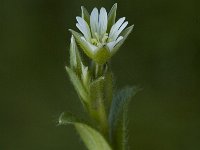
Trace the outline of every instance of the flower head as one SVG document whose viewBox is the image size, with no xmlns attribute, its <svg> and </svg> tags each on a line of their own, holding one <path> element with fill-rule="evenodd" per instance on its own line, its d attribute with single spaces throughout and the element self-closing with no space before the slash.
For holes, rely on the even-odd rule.
<svg viewBox="0 0 200 150">
<path fill-rule="evenodd" d="M 132 30 L 133 26 L 128 27 L 130 28 L 125 29 L 128 24 L 128 21 L 125 21 L 125 17 L 120 18 L 117 22 L 115 22 L 117 6 L 117 4 L 115 4 L 112 8 L 108 15 L 106 9 L 102 7 L 99 12 L 97 8 L 93 9 L 90 15 L 89 14 L 87 10 L 83 7 L 82 8 L 82 17 L 76 17 L 77 22 L 76 24 L 77 28 L 81 31 L 82 34 L 79 33 L 72 30 L 70 30 L 86 54 L 97 63 L 105 63 L 118 49 L 122 44 Z"/>
</svg>

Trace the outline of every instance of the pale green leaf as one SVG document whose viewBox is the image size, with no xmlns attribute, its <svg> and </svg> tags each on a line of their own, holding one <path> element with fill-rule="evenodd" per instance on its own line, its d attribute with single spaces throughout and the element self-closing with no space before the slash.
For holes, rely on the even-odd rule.
<svg viewBox="0 0 200 150">
<path fill-rule="evenodd" d="M 116 150 L 126 150 L 127 146 L 126 144 L 127 142 L 127 116 L 128 106 L 129 102 L 134 95 L 138 92 L 139 88 L 133 87 L 127 87 L 117 92 L 114 97 L 112 103 L 109 116 L 110 133 L 110 137 L 113 145 Z"/>
<path fill-rule="evenodd" d="M 72 113 L 68 112 L 64 112 L 60 115 L 59 120 L 59 125 L 63 125 L 72 124 L 75 122 L 79 122 L 79 118 L 78 120 Z"/>
<path fill-rule="evenodd" d="M 67 72 L 74 87 L 76 91 L 81 98 L 82 101 L 83 99 L 83 104 L 86 103 L 88 103 L 89 99 L 88 98 L 88 94 L 86 90 L 81 81 L 74 71 L 68 67 L 66 67 Z"/>
<path fill-rule="evenodd" d="M 81 70 L 81 64 L 82 60 L 81 59 L 78 48 L 75 41 L 74 37 L 72 35 L 71 39 L 70 50 L 70 67 L 78 73 L 80 74 Z"/>
<path fill-rule="evenodd" d="M 89 150 L 112 150 L 112 149 L 103 136 L 96 130 L 85 124 L 81 123 L 75 123 L 75 126 L 77 130 L 83 141 L 88 149 Z"/>
<path fill-rule="evenodd" d="M 62 113 L 60 117 L 59 118 L 59 124 L 61 125 L 72 124 L 74 125 L 82 140 L 88 149 L 89 150 L 112 150 L 112 149 L 106 140 L 101 134 L 100 132 L 95 129 L 85 123 L 82 122 L 70 113 Z"/>
</svg>

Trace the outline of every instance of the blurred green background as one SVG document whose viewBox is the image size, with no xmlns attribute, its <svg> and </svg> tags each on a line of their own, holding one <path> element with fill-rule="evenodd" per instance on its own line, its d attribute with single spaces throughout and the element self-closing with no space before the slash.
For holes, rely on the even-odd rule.
<svg viewBox="0 0 200 150">
<path fill-rule="evenodd" d="M 129 117 L 130 117 L 129 124 L 130 130 L 129 137 L 131 150 L 200 150 L 200 144 L 200 34 L 200 12 L 198 0 L 150 0 L 72 0 L 0 0 L 0 150 L 83 150 L 85 149 L 78 136 L 71 126 L 56 126 L 58 117 L 61 112 L 68 110 L 78 115 L 83 112 L 77 96 L 69 80 L 64 67 L 69 62 L 68 50 L 70 39 L 70 34 L 67 29 L 71 28 L 77 30 L 75 26 L 76 21 L 75 17 L 80 14 L 80 6 L 83 5 L 87 7 L 90 12 L 95 5 L 99 8 L 103 5 L 108 11 L 116 1 L 118 4 L 118 17 L 126 16 L 130 24 L 135 24 L 134 30 L 124 45 L 120 50 L 113 58 L 112 65 L 116 78 L 118 87 L 122 87 L 126 85 L 140 85 L 144 89 L 133 100 L 130 106 Z"/>
</svg>

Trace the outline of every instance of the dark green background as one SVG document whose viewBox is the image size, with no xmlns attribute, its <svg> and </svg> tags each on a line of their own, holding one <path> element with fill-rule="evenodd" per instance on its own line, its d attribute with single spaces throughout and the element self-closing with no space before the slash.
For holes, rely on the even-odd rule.
<svg viewBox="0 0 200 150">
<path fill-rule="evenodd" d="M 119 1 L 108 0 L 0 0 L 0 150 L 80 150 L 85 149 L 78 136 L 71 126 L 61 127 L 56 126 L 58 117 L 61 112 L 68 110 L 73 112 L 78 115 L 82 113 L 81 105 L 68 78 L 64 66 L 69 62 L 68 50 L 70 39 L 70 34 L 67 29 L 71 28 L 76 29 L 75 24 L 76 22 L 75 17 L 80 14 L 80 6 L 83 5 L 87 7 L 90 12 L 96 5 L 99 9 L 102 5 L 109 10 L 114 3 L 118 2 L 118 17 L 126 16 L 130 24 L 135 24 L 134 30 L 124 45 L 113 58 L 112 65 L 116 78 L 118 87 L 122 87 L 126 85 L 140 85 L 144 89 L 133 100 L 130 106 L 129 117 L 130 134 L 130 150 L 200 150 L 200 144 L 200 34 L 200 5 L 197 0 L 117 0 Z"/>
</svg>

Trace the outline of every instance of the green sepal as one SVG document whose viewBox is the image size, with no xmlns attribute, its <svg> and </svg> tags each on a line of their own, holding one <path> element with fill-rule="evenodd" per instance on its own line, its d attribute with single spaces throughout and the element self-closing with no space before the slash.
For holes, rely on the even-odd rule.
<svg viewBox="0 0 200 150">
<path fill-rule="evenodd" d="M 89 26 L 90 22 L 90 15 L 87 10 L 84 6 L 81 6 L 82 16 L 82 17 L 88 24 Z"/>
<path fill-rule="evenodd" d="M 80 38 L 84 36 L 79 33 L 71 29 L 68 30 L 73 34 L 73 35 L 80 46 L 83 50 L 86 55 L 90 58 L 93 58 L 94 56 L 93 52 L 92 51 L 88 46 L 84 40 Z"/>
<path fill-rule="evenodd" d="M 105 139 L 101 134 L 100 132 L 90 126 L 85 123 L 79 121 L 79 119 L 78 119 L 71 114 L 69 113 L 62 113 L 59 119 L 59 123 L 60 125 L 73 124 L 75 127 L 81 138 L 85 145 L 88 149 L 89 150 L 112 150 L 112 149 L 108 143 Z"/>
<path fill-rule="evenodd" d="M 88 94 L 84 86 L 79 78 L 74 71 L 70 68 L 66 66 L 66 69 L 72 83 L 76 91 L 81 98 L 83 104 L 88 103 L 89 101 Z"/>
<path fill-rule="evenodd" d="M 106 46 L 102 46 L 102 47 L 98 49 L 94 56 L 94 58 L 93 58 L 96 63 L 100 64 L 104 64 L 110 59 L 111 55 L 109 48 Z"/>
<path fill-rule="evenodd" d="M 113 99 L 109 115 L 110 138 L 114 149 L 117 150 L 126 150 L 127 148 L 127 117 L 128 105 L 131 99 L 140 89 L 135 87 L 126 87 L 119 91 L 115 94 Z"/>
<path fill-rule="evenodd" d="M 123 32 L 119 35 L 123 37 L 123 39 L 112 49 L 111 53 L 112 57 L 118 50 L 122 45 L 127 38 L 130 33 L 132 32 L 134 25 L 131 26 L 127 28 L 123 31 L 121 31 Z"/>
<path fill-rule="evenodd" d="M 117 5 L 117 3 L 115 3 L 112 7 L 108 15 L 108 25 L 107 32 L 109 33 L 112 26 L 114 25 L 116 17 Z"/>
</svg>

